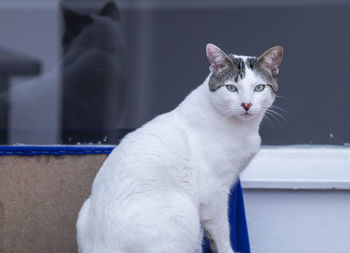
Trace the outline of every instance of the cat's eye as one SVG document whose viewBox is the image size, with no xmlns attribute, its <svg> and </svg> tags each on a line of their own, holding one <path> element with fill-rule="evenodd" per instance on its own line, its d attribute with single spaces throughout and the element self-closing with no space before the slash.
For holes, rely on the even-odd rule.
<svg viewBox="0 0 350 253">
<path fill-rule="evenodd" d="M 254 89 L 255 92 L 260 92 L 264 90 L 265 89 L 265 85 L 263 84 L 259 84 L 261 85 L 257 85 Z"/>
<path fill-rule="evenodd" d="M 227 90 L 231 92 L 237 92 L 238 90 L 236 86 L 229 84 L 231 85 L 225 85 Z"/>
</svg>

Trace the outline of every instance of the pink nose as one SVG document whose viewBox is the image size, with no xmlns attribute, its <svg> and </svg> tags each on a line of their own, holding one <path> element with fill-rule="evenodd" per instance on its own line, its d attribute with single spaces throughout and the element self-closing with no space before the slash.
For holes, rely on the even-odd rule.
<svg viewBox="0 0 350 253">
<path fill-rule="evenodd" d="M 247 112 L 252 105 L 251 103 L 245 104 L 247 103 L 242 103 L 241 105 Z"/>
</svg>

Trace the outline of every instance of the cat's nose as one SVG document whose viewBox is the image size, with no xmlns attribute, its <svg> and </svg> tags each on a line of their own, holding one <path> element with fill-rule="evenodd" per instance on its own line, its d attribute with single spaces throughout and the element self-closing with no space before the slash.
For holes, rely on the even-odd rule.
<svg viewBox="0 0 350 253">
<path fill-rule="evenodd" d="M 248 103 L 242 103 L 241 105 L 247 112 L 252 105 L 251 103 L 246 104 Z"/>
</svg>

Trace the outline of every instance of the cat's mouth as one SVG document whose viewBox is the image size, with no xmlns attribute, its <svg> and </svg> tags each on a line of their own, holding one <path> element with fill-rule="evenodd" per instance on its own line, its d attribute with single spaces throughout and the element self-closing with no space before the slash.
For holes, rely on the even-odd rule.
<svg viewBox="0 0 350 253">
<path fill-rule="evenodd" d="M 245 117 L 249 117 L 254 116 L 254 115 L 248 112 L 243 113 L 240 115 L 243 115 Z"/>
<path fill-rule="evenodd" d="M 241 114 L 240 113 L 240 117 L 245 120 L 248 120 L 254 117 L 256 115 L 249 112 L 245 112 Z"/>
</svg>

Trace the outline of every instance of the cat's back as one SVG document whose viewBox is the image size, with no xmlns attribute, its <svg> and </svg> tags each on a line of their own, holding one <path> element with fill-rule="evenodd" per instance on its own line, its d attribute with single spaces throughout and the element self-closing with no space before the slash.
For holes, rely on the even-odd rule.
<svg viewBox="0 0 350 253">
<path fill-rule="evenodd" d="M 181 177 L 188 177 L 188 174 L 192 167 L 191 151 L 188 143 L 188 139 L 179 119 L 174 111 L 159 116 L 133 132 L 128 134 L 112 152 L 106 160 L 97 175 L 94 182 L 92 191 L 98 193 L 99 189 L 106 188 L 110 185 L 110 189 L 115 188 L 115 191 L 124 190 L 123 186 L 130 188 L 130 184 L 136 187 L 144 187 L 144 190 L 153 190 L 158 191 L 157 187 L 173 186 L 182 183 L 175 180 L 181 181 Z"/>
</svg>

